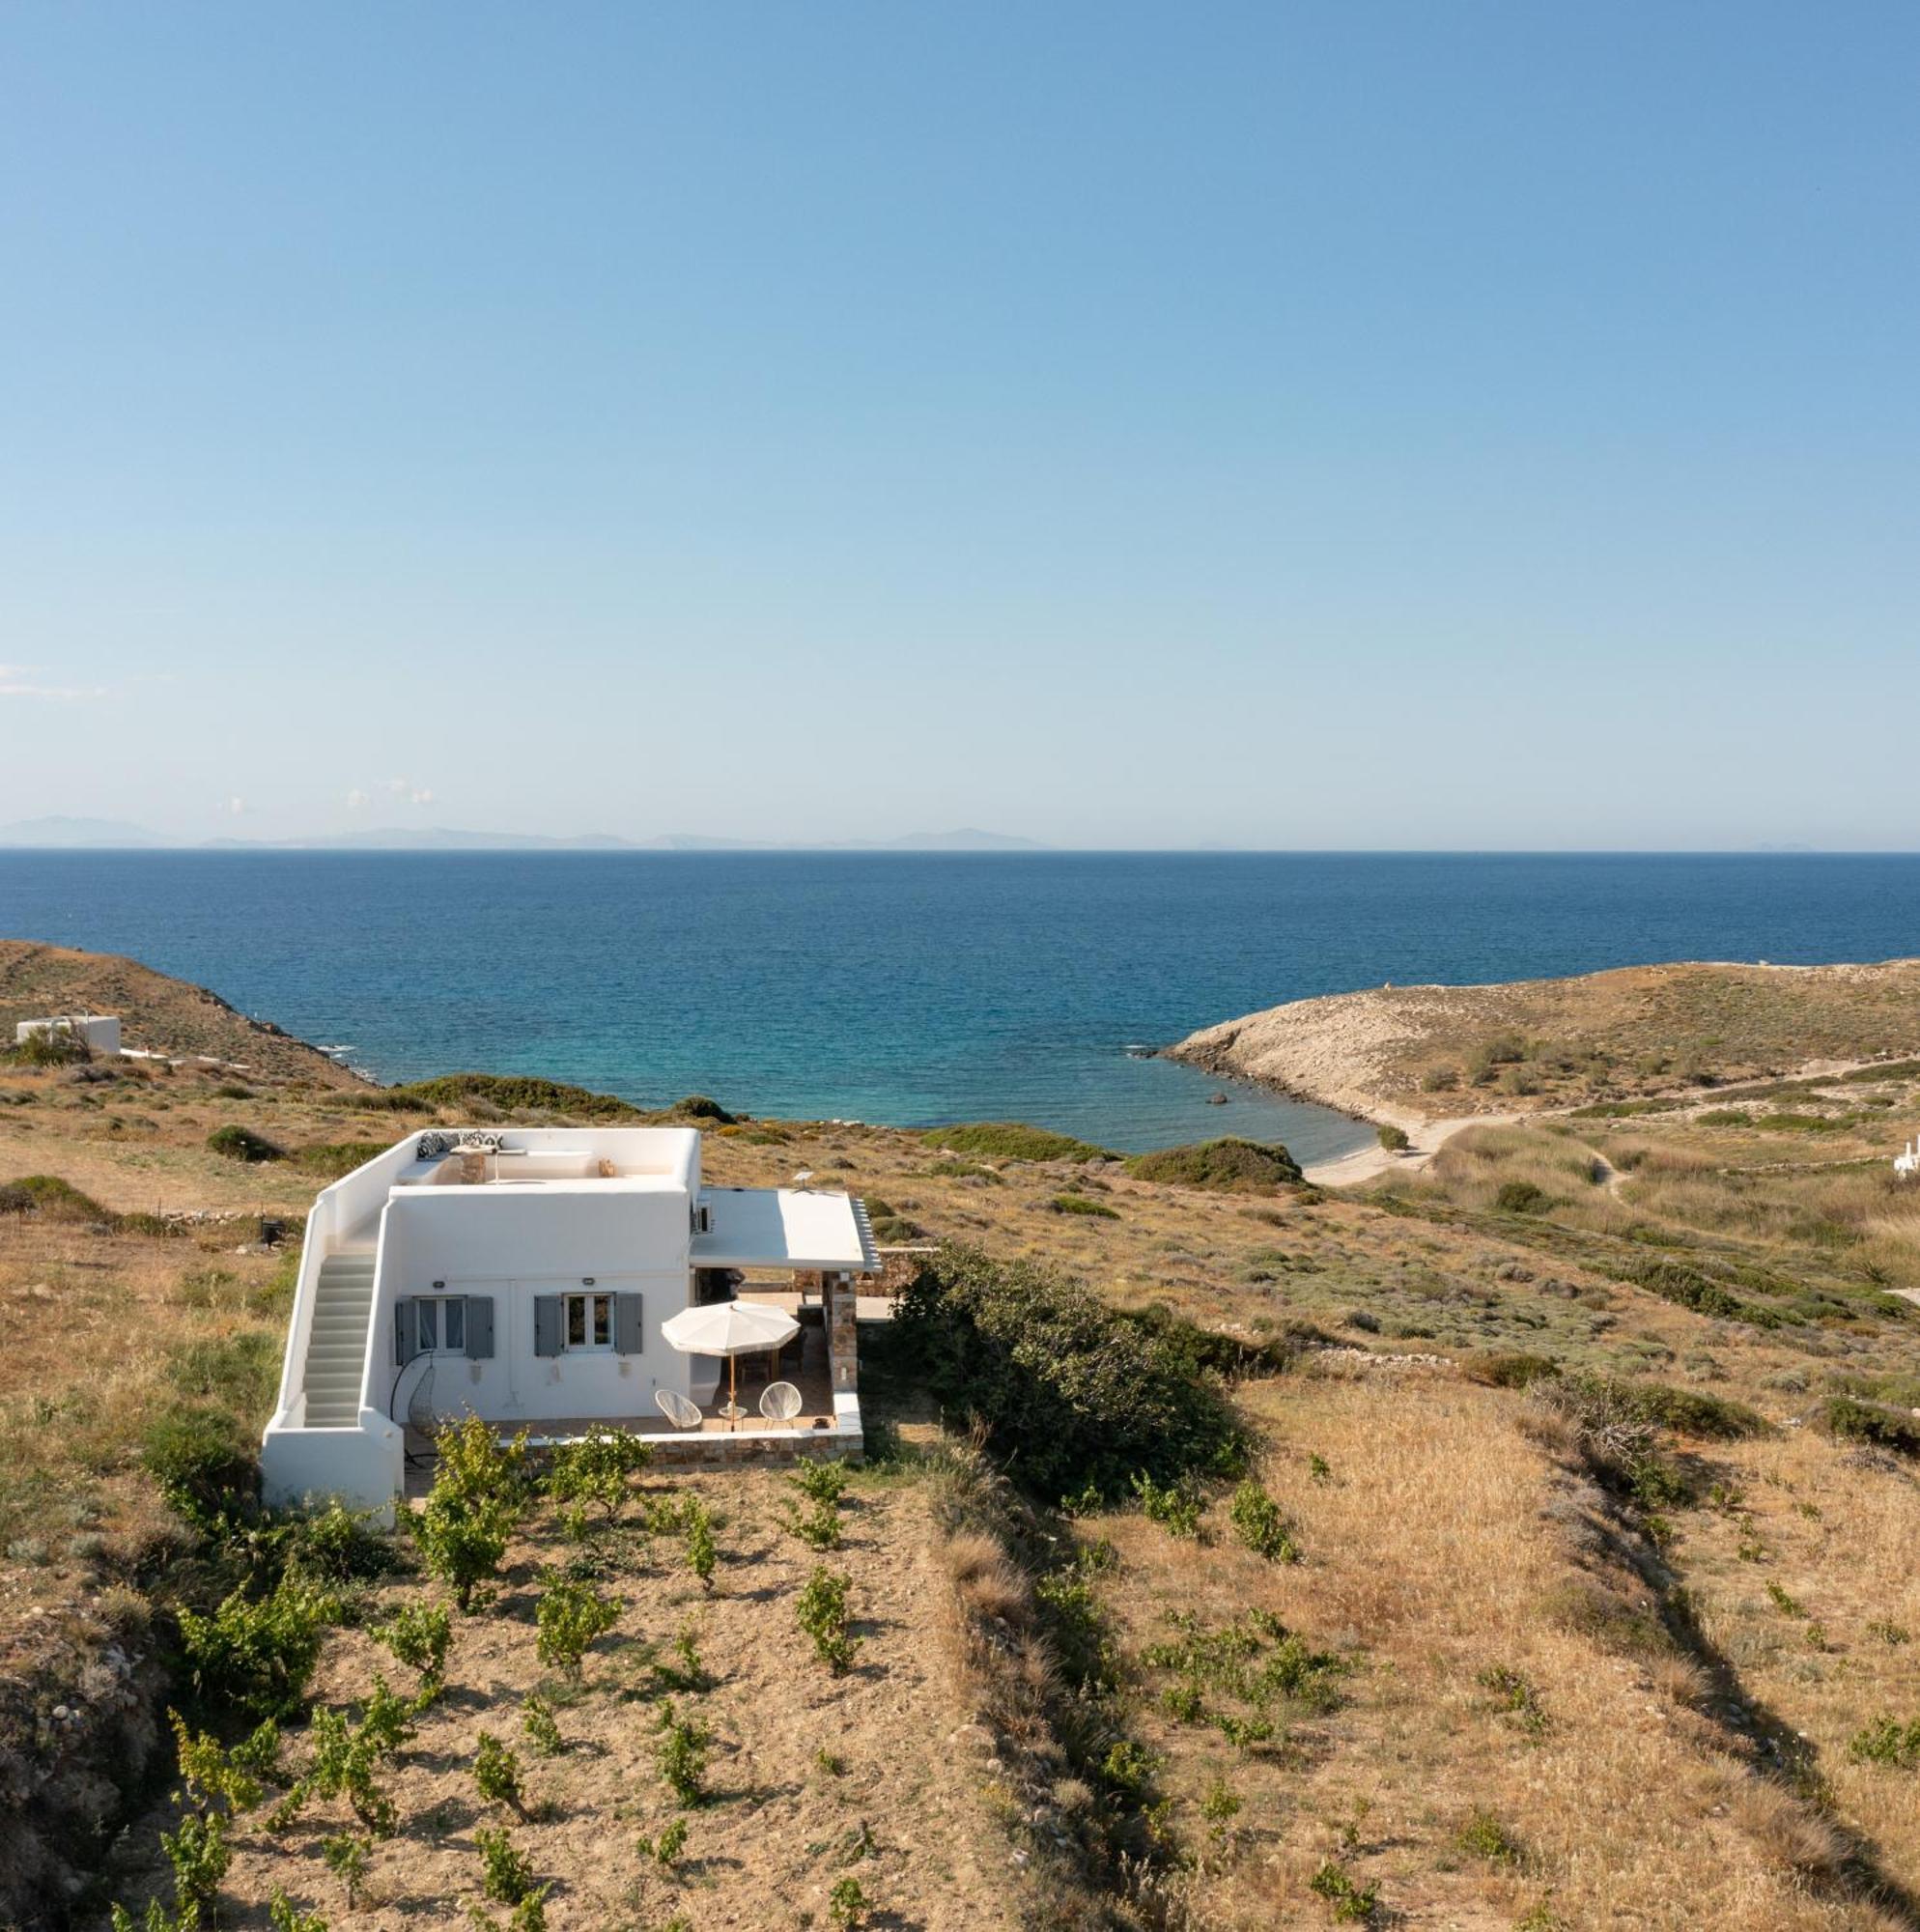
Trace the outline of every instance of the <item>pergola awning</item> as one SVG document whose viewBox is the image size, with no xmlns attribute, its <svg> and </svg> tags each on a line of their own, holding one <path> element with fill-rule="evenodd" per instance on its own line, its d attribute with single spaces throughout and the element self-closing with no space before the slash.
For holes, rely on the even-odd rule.
<svg viewBox="0 0 1920 1932">
<path fill-rule="evenodd" d="M 695 1267 L 769 1268 L 875 1274 L 881 1270 L 864 1207 L 859 1199 L 840 1192 L 801 1189 L 708 1188 L 701 1189 L 699 1205 L 708 1211 L 708 1229 L 692 1236 L 691 1261 Z"/>
</svg>

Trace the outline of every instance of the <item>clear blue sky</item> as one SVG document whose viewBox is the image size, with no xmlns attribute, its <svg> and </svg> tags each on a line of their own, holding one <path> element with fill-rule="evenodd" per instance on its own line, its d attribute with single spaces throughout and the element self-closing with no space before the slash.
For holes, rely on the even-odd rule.
<svg viewBox="0 0 1920 1932">
<path fill-rule="evenodd" d="M 22 0 L 0 13 L 0 810 L 122 816 L 175 835 L 275 837 L 382 823 L 831 838 L 980 824 L 1061 843 L 1458 846 L 1919 846 L 1920 511 L 1920 9 L 1903 4 L 949 5 L 105 5 Z"/>
</svg>

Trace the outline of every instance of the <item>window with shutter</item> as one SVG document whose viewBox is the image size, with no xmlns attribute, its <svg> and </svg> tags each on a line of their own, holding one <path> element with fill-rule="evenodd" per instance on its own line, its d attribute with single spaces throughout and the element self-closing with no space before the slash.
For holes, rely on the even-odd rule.
<svg viewBox="0 0 1920 1932">
<path fill-rule="evenodd" d="M 538 1295 L 534 1297 L 534 1351 L 537 1357 L 558 1356 L 562 1351 L 562 1296 L 556 1295 Z"/>
<path fill-rule="evenodd" d="M 394 1311 L 395 1324 L 395 1358 L 397 1366 L 404 1367 L 420 1352 L 417 1332 L 416 1304 L 413 1298 L 409 1297 L 396 1300 Z"/>
<path fill-rule="evenodd" d="M 619 1293 L 614 1298 L 614 1350 L 622 1355 L 636 1355 L 643 1352 L 642 1296 L 639 1293 Z"/>
<path fill-rule="evenodd" d="M 490 1296 L 466 1296 L 465 1300 L 465 1352 L 469 1359 L 481 1360 L 493 1358 L 494 1351 L 494 1299 Z"/>
</svg>

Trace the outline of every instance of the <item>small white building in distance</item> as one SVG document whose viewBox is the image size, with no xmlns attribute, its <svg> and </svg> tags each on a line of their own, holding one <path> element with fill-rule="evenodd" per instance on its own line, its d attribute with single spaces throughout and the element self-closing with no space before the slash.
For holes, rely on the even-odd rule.
<svg viewBox="0 0 1920 1932">
<path fill-rule="evenodd" d="M 329 1497 L 383 1513 L 430 1468 L 436 1423 L 472 1412 L 508 1434 L 526 1428 L 539 1442 L 562 1441 L 612 1423 L 650 1435 L 666 1459 L 711 1463 L 859 1451 L 854 1284 L 879 1267 L 862 1204 L 843 1192 L 705 1187 L 700 1178 L 701 1135 L 692 1128 L 591 1127 L 415 1132 L 319 1194 L 308 1220 L 275 1411 L 265 1432 L 262 1460 L 265 1499 L 280 1506 Z M 690 1305 L 731 1298 L 771 1300 L 798 1317 L 801 1334 L 779 1352 L 737 1361 L 743 1417 L 724 1418 L 715 1402 L 722 1362 L 678 1352 L 662 1338 L 662 1323 Z M 801 1391 L 800 1414 L 773 1423 L 753 1410 L 754 1391 L 777 1380 Z"/>
<path fill-rule="evenodd" d="M 65 1014 L 32 1018 L 16 1023 L 14 1043 L 23 1044 L 36 1037 L 47 1038 L 66 1037 L 78 1039 L 94 1053 L 115 1057 L 121 1053 L 121 1022 L 117 1016 L 86 1014 Z"/>
</svg>

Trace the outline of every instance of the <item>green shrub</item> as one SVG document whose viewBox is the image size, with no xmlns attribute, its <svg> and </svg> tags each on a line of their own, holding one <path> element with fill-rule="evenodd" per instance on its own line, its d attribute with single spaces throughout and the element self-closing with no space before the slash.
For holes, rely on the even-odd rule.
<svg viewBox="0 0 1920 1932">
<path fill-rule="evenodd" d="M 431 1702 L 442 1686 L 451 1634 L 451 1618 L 445 1605 L 421 1604 L 403 1606 L 375 1634 L 400 1662 L 418 1672 L 421 1678 L 421 1703 Z"/>
<path fill-rule="evenodd" d="M 530 1858 L 516 1849 L 506 1829 L 481 1826 L 474 1831 L 473 1839 L 483 1861 L 482 1891 L 489 1900 L 517 1907 L 531 1899 L 542 1897 L 547 1888 L 536 1888 Z"/>
<path fill-rule="evenodd" d="M 251 1810 L 262 1802 L 266 1782 L 276 1777 L 280 1746 L 279 1726 L 271 1719 L 263 1720 L 244 1740 L 224 1747 L 212 1734 L 193 1732 L 178 1712 L 170 1709 L 167 1715 L 176 1740 L 176 1762 L 190 1800 L 204 1812 L 219 1802 L 233 1814 Z"/>
<path fill-rule="evenodd" d="M 438 1459 L 435 1479 L 423 1508 L 408 1518 L 428 1572 L 452 1589 L 462 1612 L 474 1608 L 483 1585 L 495 1575 L 525 1505 L 530 1485 L 529 1453 L 524 1431 L 503 1447 L 490 1425 L 471 1412 L 458 1422 L 444 1424 L 436 1436 Z"/>
<path fill-rule="evenodd" d="M 256 1512 L 259 1475 L 257 1452 L 231 1412 L 206 1407 L 181 1407 L 164 1412 L 147 1427 L 142 1445 L 142 1461 L 169 1507 L 195 1528 L 211 1533 L 231 1520 L 248 1518 Z"/>
<path fill-rule="evenodd" d="M 544 1574 L 545 1591 L 538 1605 L 536 1650 L 541 1662 L 559 1669 L 570 1680 L 579 1680 L 585 1652 L 598 1637 L 615 1626 L 623 1605 L 618 1598 L 603 1598 L 586 1582 L 551 1569 Z"/>
<path fill-rule="evenodd" d="M 781 1519 L 787 1528 L 805 1545 L 816 1551 L 839 1548 L 842 1539 L 838 1513 L 831 1502 L 820 1501 L 810 1504 L 805 1512 L 789 1511 Z"/>
<path fill-rule="evenodd" d="M 491 1733 L 483 1729 L 478 1734 L 474 1772 L 476 1786 L 484 1800 L 508 1805 L 518 1814 L 524 1816 L 524 1799 L 518 1757 L 513 1750 Z"/>
<path fill-rule="evenodd" d="M 321 1842 L 322 1858 L 328 1869 L 341 1880 L 346 1889 L 349 1911 L 357 1910 L 362 1887 L 371 1861 L 371 1842 L 367 1837 L 351 1833 L 339 1833 L 325 1835 Z"/>
<path fill-rule="evenodd" d="M 663 1703 L 655 1759 L 661 1776 L 683 1806 L 693 1806 L 703 1803 L 705 1767 L 711 1739 L 709 1732 L 694 1720 L 678 1717 L 670 1700 Z"/>
<path fill-rule="evenodd" d="M 851 1615 L 848 1605 L 849 1579 L 816 1565 L 796 1603 L 796 1615 L 802 1631 L 811 1638 L 817 1655 L 836 1676 L 850 1668 L 859 1641 L 851 1633 Z"/>
<path fill-rule="evenodd" d="M 1560 1365 L 1548 1357 L 1522 1351 L 1492 1352 L 1471 1356 L 1461 1362 L 1461 1371 L 1468 1378 L 1486 1386 L 1524 1389 L 1539 1380 L 1559 1377 Z"/>
<path fill-rule="evenodd" d="M 685 1816 L 677 1816 L 663 1829 L 657 1839 L 642 1833 L 637 1840 L 637 1848 L 642 1856 L 664 1867 L 670 1867 L 677 1861 L 685 1848 L 690 1829 Z"/>
<path fill-rule="evenodd" d="M 1495 1196 L 1495 1207 L 1500 1212 L 1529 1215 L 1541 1212 L 1551 1205 L 1551 1197 L 1535 1183 L 1523 1180 L 1509 1180 L 1501 1184 Z"/>
<path fill-rule="evenodd" d="M 1002 1178 L 994 1170 L 976 1162 L 961 1158 L 944 1158 L 930 1163 L 925 1172 L 930 1176 L 966 1179 L 979 1179 L 990 1185 L 1002 1184 Z"/>
<path fill-rule="evenodd" d="M 181 1642 L 189 1677 L 197 1694 L 208 1702 L 222 1701 L 255 1721 L 298 1715 L 327 1625 L 338 1615 L 336 1600 L 307 1584 L 284 1579 L 270 1595 L 255 1601 L 237 1588 L 207 1617 L 184 1606 L 179 1613 Z"/>
<path fill-rule="evenodd" d="M 310 1801 L 346 1799 L 369 1837 L 387 1838 L 397 1828 L 397 1811 L 376 1776 L 381 1766 L 400 1750 L 413 1732 L 409 1707 L 391 1692 L 379 1675 L 356 1722 L 344 1713 L 323 1707 L 313 1711 L 311 1724 L 313 1754 L 308 1771 L 289 1791 L 268 1821 L 278 1831 L 296 1820 Z"/>
<path fill-rule="evenodd" d="M 858 1881 L 851 1877 L 843 1877 L 834 1884 L 829 1893 L 828 1912 L 831 1923 L 841 1932 L 853 1932 L 871 1909 L 872 1902 L 865 1896 Z"/>
<path fill-rule="evenodd" d="M 618 1097 L 542 1078 L 464 1072 L 349 1096 L 354 1105 L 384 1111 L 425 1111 L 479 1105 L 502 1113 L 527 1112 L 556 1114 L 593 1122 L 633 1122 L 645 1118 L 640 1110 Z"/>
<path fill-rule="evenodd" d="M 947 1245 L 924 1261 L 896 1304 L 887 1347 L 951 1412 L 977 1419 L 1018 1481 L 1049 1500 L 1091 1489 L 1105 1500 L 1126 1495 L 1136 1471 L 1168 1483 L 1191 1472 L 1237 1474 L 1244 1453 L 1244 1437 L 1214 1376 L 1199 1371 L 1177 1342 L 1115 1312 L 1078 1282 L 1030 1262 L 997 1263 L 976 1251 Z"/>
<path fill-rule="evenodd" d="M 717 1551 L 711 1513 L 700 1498 L 688 1496 L 680 1509 L 680 1520 L 684 1535 L 687 1565 L 705 1589 L 712 1590 L 717 1564 Z"/>
<path fill-rule="evenodd" d="M 708 1095 L 692 1094 L 681 1098 L 670 1111 L 684 1118 L 709 1121 L 720 1125 L 734 1124 L 737 1119 Z"/>
<path fill-rule="evenodd" d="M 449 1586 L 462 1612 L 473 1610 L 491 1595 L 481 1587 L 497 1574 L 517 1520 L 517 1511 L 502 1501 L 475 1500 L 439 1492 L 435 1490 L 409 1524 L 428 1573 Z"/>
<path fill-rule="evenodd" d="M 1053 1197 L 1050 1206 L 1056 1213 L 1117 1220 L 1121 1218 L 1119 1211 L 1109 1205 L 1072 1194 L 1062 1194 Z"/>
<path fill-rule="evenodd" d="M 1735 1400 L 1643 1378 L 1585 1378 L 1586 1381 L 1604 1385 L 1629 1415 L 1683 1434 L 1722 1440 L 1744 1439 L 1769 1434 L 1769 1425 L 1758 1411 Z"/>
<path fill-rule="evenodd" d="M 261 1164 L 285 1159 L 284 1150 L 248 1128 L 236 1124 L 230 1124 L 217 1129 L 209 1136 L 206 1144 L 209 1150 L 225 1157 L 249 1164 Z"/>
<path fill-rule="evenodd" d="M 1460 1851 L 1496 1864 L 1517 1866 L 1524 1861 L 1524 1851 L 1519 1842 L 1492 1812 L 1479 1808 L 1455 1835 Z"/>
<path fill-rule="evenodd" d="M 1269 1193 L 1280 1186 L 1301 1182 L 1303 1172 L 1284 1145 L 1262 1145 L 1230 1136 L 1208 1141 L 1158 1151 L 1132 1157 L 1125 1163 L 1128 1173 L 1143 1180 L 1224 1192 Z"/>
<path fill-rule="evenodd" d="M 1403 1129 L 1394 1123 L 1381 1123 L 1377 1130 L 1378 1145 L 1386 1151 L 1398 1152 L 1406 1151 L 1411 1144 L 1409 1137 Z"/>
<path fill-rule="evenodd" d="M 319 1509 L 277 1512 L 271 1517 L 266 1539 L 287 1575 L 327 1586 L 368 1581 L 388 1575 L 398 1564 L 398 1554 L 391 1538 L 375 1526 L 371 1512 L 353 1512 L 334 1499 Z"/>
<path fill-rule="evenodd" d="M 1329 1859 L 1323 1862 L 1310 1882 L 1310 1889 L 1329 1904 L 1336 1922 L 1367 1923 L 1378 1909 L 1378 1886 L 1359 1886 L 1338 1861 Z"/>
<path fill-rule="evenodd" d="M 7 1212 L 32 1212 L 41 1217 L 108 1226 L 116 1224 L 120 1218 L 66 1180 L 54 1176 L 35 1175 L 20 1178 L 5 1185 L 9 1203 Z"/>
<path fill-rule="evenodd" d="M 1537 1741 L 1549 1729 L 1549 1720 L 1540 1703 L 1535 1687 L 1521 1674 L 1504 1665 L 1493 1665 L 1480 1671 L 1477 1681 L 1482 1687 L 1494 1692 L 1502 1707 L 1531 1738 Z"/>
<path fill-rule="evenodd" d="M 1300 1552 L 1285 1514 L 1259 1484 L 1250 1478 L 1241 1483 L 1233 1496 L 1229 1518 L 1236 1536 L 1244 1546 L 1270 1561 L 1288 1563 L 1298 1561 Z"/>
<path fill-rule="evenodd" d="M 283 1889 L 276 1886 L 270 1894 L 268 1910 L 269 1932 L 328 1932 L 327 1921 L 320 1913 L 302 1914 L 294 1906 Z"/>
<path fill-rule="evenodd" d="M 386 1143 L 357 1140 L 338 1143 L 314 1145 L 296 1150 L 290 1158 L 302 1170 L 327 1180 L 340 1179 L 385 1151 Z"/>
<path fill-rule="evenodd" d="M 522 1713 L 522 1730 L 529 1746 L 538 1755 L 551 1757 L 563 1753 L 567 1747 L 558 1727 L 551 1706 L 539 1695 L 529 1695 L 525 1701 Z"/>
<path fill-rule="evenodd" d="M 1870 1444 L 1909 1457 L 1920 1456 L 1920 1419 L 1897 1409 L 1845 1396 L 1828 1397 L 1823 1406 L 1822 1419 L 1827 1430 L 1837 1437 Z"/>
<path fill-rule="evenodd" d="M 1075 1138 L 1020 1123 L 1002 1122 L 974 1122 L 931 1129 L 921 1135 L 928 1144 L 958 1153 L 998 1159 L 1027 1161 L 1111 1161 L 1119 1157 L 1110 1151 Z"/>
<path fill-rule="evenodd" d="M 14 1065 L 31 1068 L 45 1068 L 90 1062 L 94 1055 L 83 1037 L 67 1028 L 49 1028 L 37 1031 L 6 1047 L 0 1058 Z"/>
<path fill-rule="evenodd" d="M 224 1813 L 186 1814 L 172 1833 L 161 1833 L 160 1842 L 172 1870 L 178 1914 L 183 1931 L 213 1917 L 220 1886 L 233 1858 L 227 1839 L 228 1822 Z"/>
<path fill-rule="evenodd" d="M 1849 1741 L 1849 1755 L 1855 1761 L 1908 1771 L 1920 1769 L 1920 1719 L 1903 1724 L 1889 1715 L 1882 1715 L 1868 1724 Z"/>
<path fill-rule="evenodd" d="M 1775 1311 L 1745 1301 L 1704 1271 L 1667 1257 L 1626 1260 L 1595 1255 L 1590 1264 L 1619 1280 L 1627 1281 L 1693 1312 L 1721 1319 L 1739 1321 L 1763 1328 L 1780 1327 L 1784 1318 Z"/>
<path fill-rule="evenodd" d="M 1196 1539 L 1200 1538 L 1204 1500 L 1184 1479 L 1168 1486 L 1158 1485 L 1148 1472 L 1135 1472 L 1132 1485 L 1144 1515 L 1179 1538 Z"/>
<path fill-rule="evenodd" d="M 849 1478 L 844 1464 L 836 1461 L 802 1463 L 788 1477 L 788 1481 L 808 1500 L 837 1505 L 846 1491 Z"/>
<path fill-rule="evenodd" d="M 605 1519 L 612 1520 L 627 1496 L 630 1477 L 645 1470 L 653 1460 L 652 1446 L 623 1427 L 609 1427 L 560 1447 L 551 1460 L 543 1485 L 548 1497 L 562 1504 L 596 1504 Z"/>
</svg>

